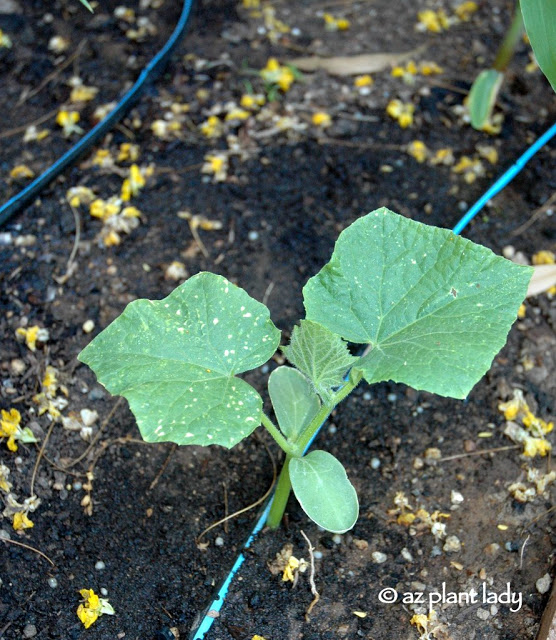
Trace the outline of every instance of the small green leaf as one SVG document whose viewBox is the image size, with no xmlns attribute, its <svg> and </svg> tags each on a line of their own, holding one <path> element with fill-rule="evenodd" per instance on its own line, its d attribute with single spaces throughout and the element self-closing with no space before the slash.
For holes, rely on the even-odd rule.
<svg viewBox="0 0 556 640">
<path fill-rule="evenodd" d="M 92 13 L 94 13 L 93 9 L 88 0 L 80 0 L 81 3 Z"/>
<path fill-rule="evenodd" d="M 121 315 L 89 344 L 78 357 L 92 368 L 100 382 L 112 393 L 126 397 L 135 416 L 143 438 L 148 442 L 171 441 L 179 444 L 220 445 L 230 448 L 260 425 L 262 400 L 253 388 L 235 375 L 261 365 L 273 355 L 279 342 L 280 334 L 269 318 L 268 308 L 251 298 L 247 293 L 224 278 L 210 273 L 200 273 L 179 286 L 166 298 L 159 301 L 137 300 L 129 304 Z"/>
<path fill-rule="evenodd" d="M 541 69 L 551 84 L 552 88 L 556 91 L 556 0 L 521 0 L 521 5 L 526 31 L 536 58 Z"/>
<path fill-rule="evenodd" d="M 300 372 L 290 367 L 280 366 L 271 373 L 268 382 L 268 390 L 280 429 L 287 438 L 294 442 L 317 413 L 320 407 L 320 401 L 306 377 Z"/>
<path fill-rule="evenodd" d="M 358 517 L 359 509 L 356 491 L 350 482 L 343 466 L 334 456 L 327 452 L 319 450 L 315 450 L 301 458 L 292 458 L 289 463 L 289 473 L 294 493 L 304 511 L 316 524 L 329 531 L 336 533 L 344 533 L 353 527 Z"/>
<path fill-rule="evenodd" d="M 282 349 L 284 354 L 292 364 L 309 378 L 322 398 L 326 400 L 330 396 L 332 388 L 340 386 L 343 382 L 346 372 L 357 359 L 349 354 L 346 343 L 337 335 L 320 325 L 308 320 L 302 320 L 299 327 L 294 327 L 290 344 Z"/>
<path fill-rule="evenodd" d="M 355 365 L 370 383 L 391 380 L 442 395 L 463 398 L 489 367 L 494 357 L 503 346 L 520 304 L 525 296 L 533 269 L 515 264 L 447 230 L 428 226 L 405 218 L 382 208 L 358 220 L 342 232 L 337 242 L 330 262 L 305 285 L 303 292 L 308 319 L 321 324 L 350 342 L 372 345 L 371 351 Z"/>
<path fill-rule="evenodd" d="M 478 130 L 482 130 L 491 122 L 492 114 L 497 97 L 504 78 L 504 74 L 494 69 L 487 69 L 479 73 L 471 88 L 468 99 L 468 107 L 473 128 Z"/>
</svg>

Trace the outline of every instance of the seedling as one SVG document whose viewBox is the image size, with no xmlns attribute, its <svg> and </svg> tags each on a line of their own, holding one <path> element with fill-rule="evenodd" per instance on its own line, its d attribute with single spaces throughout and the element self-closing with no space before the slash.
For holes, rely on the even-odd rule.
<svg viewBox="0 0 556 640">
<path fill-rule="evenodd" d="M 78 358 L 94 370 L 100 382 L 112 393 L 126 396 L 145 441 L 203 445 L 217 444 L 230 449 L 262 424 L 286 454 L 267 523 L 274 528 L 280 523 L 291 488 L 306 514 L 324 529 L 340 533 L 351 529 L 358 518 L 358 498 L 341 462 L 325 450 L 305 451 L 327 416 L 363 379 L 370 383 L 392 380 L 444 396 L 465 398 L 502 347 L 526 292 L 532 272 L 444 229 L 435 228 L 404 218 L 383 207 L 359 219 L 340 234 L 330 261 L 303 288 L 306 317 L 293 330 L 290 343 L 281 350 L 292 366 L 279 366 L 269 375 L 268 390 L 277 424 L 263 411 L 262 397 L 237 375 L 264 364 L 277 350 L 281 332 L 271 323 L 269 309 L 221 276 L 205 272 L 193 276 L 161 301 L 137 300 L 129 304 L 122 314 L 87 346 Z M 361 347 L 357 357 L 348 351 L 348 342 Z"/>
</svg>

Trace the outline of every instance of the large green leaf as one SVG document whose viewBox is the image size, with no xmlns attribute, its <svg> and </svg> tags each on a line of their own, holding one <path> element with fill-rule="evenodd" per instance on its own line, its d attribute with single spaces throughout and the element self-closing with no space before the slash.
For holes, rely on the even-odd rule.
<svg viewBox="0 0 556 640">
<path fill-rule="evenodd" d="M 322 398 L 326 399 L 330 396 L 332 388 L 342 385 L 346 372 L 357 359 L 349 354 L 346 343 L 337 335 L 320 325 L 308 320 L 302 320 L 299 327 L 294 328 L 289 346 L 283 347 L 283 352 L 290 362 L 309 378 Z"/>
<path fill-rule="evenodd" d="M 468 99 L 468 107 L 472 126 L 478 130 L 482 130 L 491 122 L 492 114 L 497 97 L 504 78 L 504 74 L 494 69 L 488 69 L 480 72 L 473 84 L 470 91 Z"/>
<path fill-rule="evenodd" d="M 289 473 L 292 487 L 296 497 L 306 514 L 320 526 L 329 531 L 336 533 L 343 533 L 352 528 L 358 518 L 359 506 L 356 492 L 349 480 L 343 466 L 334 456 L 327 452 L 319 450 L 315 450 L 301 458 L 292 458 L 289 463 Z"/>
<path fill-rule="evenodd" d="M 269 310 L 223 277 L 208 273 L 200 273 L 179 286 L 166 298 L 160 301 L 138 300 L 129 304 L 121 315 L 92 341 L 79 355 L 79 359 L 94 370 L 100 382 L 112 393 L 126 397 L 135 416 L 143 437 L 147 441 L 171 441 L 179 444 L 222 445 L 230 448 L 260 425 L 262 402 L 258 393 L 249 385 L 234 375 L 263 364 L 272 356 L 278 345 L 280 334 L 269 318 Z"/>
<path fill-rule="evenodd" d="M 521 8 L 525 26 L 533 51 L 541 69 L 556 92 L 556 0 L 521 0 Z"/>
<path fill-rule="evenodd" d="M 382 208 L 358 220 L 342 232 L 337 242 L 330 262 L 306 284 L 303 290 L 307 317 L 352 342 L 371 345 L 371 351 L 355 365 L 369 382 L 392 380 L 442 395 L 463 398 L 489 367 L 493 358 L 502 347 L 526 292 L 533 269 L 517 265 L 447 230 L 432 227 L 407 219 Z"/>
<path fill-rule="evenodd" d="M 320 407 L 319 399 L 308 380 L 302 373 L 290 367 L 280 366 L 271 373 L 268 382 L 268 390 L 280 429 L 287 438 L 294 442 L 317 413 Z"/>
</svg>

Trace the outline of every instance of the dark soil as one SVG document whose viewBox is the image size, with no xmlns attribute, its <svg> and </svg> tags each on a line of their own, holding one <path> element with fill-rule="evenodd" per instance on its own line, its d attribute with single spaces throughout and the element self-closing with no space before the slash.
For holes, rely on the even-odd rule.
<svg viewBox="0 0 556 640">
<path fill-rule="evenodd" d="M 258 500 L 272 482 L 272 468 L 263 440 L 278 461 L 281 455 L 264 432 L 231 449 L 143 444 L 126 404 L 109 396 L 75 355 L 134 298 L 163 298 L 178 283 L 164 277 L 169 264 L 180 260 L 191 275 L 205 269 L 223 274 L 269 306 L 273 320 L 287 338 L 303 312 L 301 287 L 328 259 L 338 233 L 358 217 L 382 205 L 422 222 L 450 228 L 477 197 L 555 120 L 556 102 L 541 73 L 527 73 L 528 48 L 520 45 L 498 103 L 505 117 L 500 136 L 490 137 L 461 124 L 453 111 L 478 71 L 492 60 L 513 4 L 499 0 L 482 4 L 473 18 L 439 35 L 414 31 L 418 8 L 412 2 L 275 3 L 276 16 L 301 34 L 281 36 L 274 44 L 258 29 L 262 21 L 231 1 L 199 2 L 187 36 L 164 75 L 102 146 L 117 155 L 119 144 L 130 141 L 140 146 L 139 165 L 154 164 L 154 174 L 133 202 L 142 212 L 141 224 L 108 249 L 97 237 L 103 224 L 79 207 L 80 232 L 75 271 L 65 278 L 75 238 L 75 219 L 65 195 L 70 186 L 87 185 L 103 198 L 119 193 L 122 172 L 98 169 L 86 158 L 43 192 L 42 198 L 3 227 L 0 237 L 2 297 L 0 364 L 2 408 L 17 408 L 40 442 L 21 446 L 14 455 L 1 443 L 0 460 L 7 466 L 18 501 L 30 496 L 31 485 L 42 503 L 30 516 L 35 526 L 18 534 L 4 516 L 1 535 L 42 551 L 56 567 L 31 550 L 5 542 L 2 546 L 0 638 L 152 639 L 160 629 L 172 627 L 185 639 L 229 569 L 256 519 L 256 508 L 208 532 L 206 549 L 195 544 L 196 537 L 213 522 Z M 546 459 L 525 459 L 503 433 L 505 422 L 496 405 L 521 388 L 537 415 L 548 421 L 555 416 L 556 305 L 545 293 L 527 302 L 527 315 L 511 331 L 508 343 L 466 402 L 444 399 L 391 383 L 359 388 L 331 417 L 317 443 L 344 462 L 360 498 L 361 515 L 353 530 L 338 539 L 315 528 L 292 500 L 283 528 L 258 537 L 208 637 L 214 640 L 359 637 L 377 640 L 418 638 L 419 634 L 409 621 L 419 606 L 379 603 L 378 593 L 387 586 L 403 592 L 465 591 L 486 584 L 489 591 L 522 594 L 522 608 L 512 613 L 507 604 L 438 605 L 435 639 L 534 639 L 547 596 L 539 593 L 535 582 L 552 569 L 555 535 L 551 488 L 525 505 L 513 499 L 508 489 L 531 466 L 547 471 Z M 38 2 L 15 4 L 0 16 L 0 28 L 12 38 L 12 49 L 0 49 L 2 128 L 1 188 L 3 202 L 22 186 L 8 175 L 14 166 L 25 163 L 38 174 L 71 145 L 54 123 L 55 112 L 69 97 L 68 79 L 74 74 L 100 89 L 96 99 L 81 109 L 81 125 L 88 129 L 95 107 L 119 97 L 172 31 L 181 7 L 166 1 L 160 9 L 133 7 L 157 26 L 157 34 L 140 43 L 129 41 L 113 13 L 117 2 L 102 3 L 91 18 L 75 0 L 48 6 Z M 216 184 L 200 172 L 205 153 L 225 147 L 224 137 L 211 142 L 197 130 L 215 105 L 240 98 L 249 82 L 260 88 L 258 76 L 244 70 L 262 68 L 271 55 L 283 61 L 302 54 L 337 55 L 407 51 L 426 44 L 415 60 L 434 60 L 445 72 L 406 85 L 387 70 L 375 74 L 369 95 L 360 95 L 349 78 L 307 73 L 271 106 L 276 114 L 294 116 L 306 129 L 259 137 L 270 125 L 252 119 L 234 128 L 245 154 L 231 159 L 227 180 Z M 551 215 L 541 214 L 521 228 L 555 191 L 554 152 L 547 146 L 465 231 L 465 235 L 500 254 L 510 244 L 529 258 L 540 249 L 556 250 L 556 234 Z M 47 364 L 56 367 L 68 393 L 64 417 L 85 408 L 98 411 L 92 443 L 37 414 L 35 401 Z M 405 150 L 417 138 L 430 148 L 451 147 L 456 157 L 475 154 L 477 145 L 495 146 L 501 159 L 470 185 L 444 165 L 419 164 Z M 412 507 L 448 513 L 447 533 L 460 539 L 462 550 L 450 554 L 425 528 L 410 529 L 396 522 L 394 496 L 403 491 Z M 319 553 L 314 572 L 320 599 L 309 616 L 304 615 L 312 600 L 307 574 L 301 574 L 294 590 L 267 566 L 288 542 L 296 557 L 309 558 L 303 529 Z M 83 589 L 104 590 L 117 615 L 104 616 L 86 631 L 75 614 Z M 177 101 L 190 104 L 180 133 L 161 141 L 150 127 Z M 416 104 L 414 127 L 402 130 L 384 111 L 394 96 Z M 51 338 L 34 352 L 16 340 L 15 329 L 25 325 L 47 327 Z M 201 249 L 180 210 L 221 222 L 222 229 L 200 230 Z M 46 140 L 22 143 L 25 126 L 51 112 Z M 327 32 L 317 11 L 324 9 L 352 20 L 347 32 Z M 48 41 L 55 33 L 69 37 L 71 45 L 61 56 L 48 51 Z M 332 125 L 324 131 L 311 124 L 311 114 L 323 110 L 332 115 Z M 65 62 L 85 39 L 79 54 L 35 95 L 28 94 Z M 245 377 L 262 392 L 271 363 Z M 452 510 L 451 491 L 461 492 L 465 502 Z M 440 460 L 424 458 L 428 448 L 439 448 Z M 96 323 L 92 335 L 82 331 L 86 320 Z M 386 553 L 385 563 L 374 562 L 373 552 Z M 81 504 L 90 494 L 92 515 Z M 91 492 L 82 487 L 92 471 Z M 45 448 L 33 479 L 40 446 Z"/>
</svg>

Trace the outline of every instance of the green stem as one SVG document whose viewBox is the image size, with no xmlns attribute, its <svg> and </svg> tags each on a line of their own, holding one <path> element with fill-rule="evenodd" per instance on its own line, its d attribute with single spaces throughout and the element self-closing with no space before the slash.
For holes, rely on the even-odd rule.
<svg viewBox="0 0 556 640">
<path fill-rule="evenodd" d="M 284 452 L 289 455 L 294 455 L 294 449 L 266 414 L 262 412 L 261 422 Z"/>
<path fill-rule="evenodd" d="M 277 483 L 272 503 L 266 523 L 271 529 L 275 529 L 279 526 L 283 516 L 291 490 L 291 483 L 289 475 L 289 463 L 292 456 L 287 455 Z"/>
<path fill-rule="evenodd" d="M 306 448 L 314 435 L 336 405 L 340 402 L 355 388 L 362 378 L 362 373 L 353 371 L 346 384 L 333 395 L 329 402 L 324 404 L 293 446 L 288 443 L 264 413 L 262 422 L 281 447 L 286 453 L 286 458 L 277 483 L 272 503 L 266 523 L 271 529 L 275 529 L 279 526 L 283 516 L 291 490 L 291 483 L 289 475 L 289 464 L 292 457 L 302 457 Z"/>
<path fill-rule="evenodd" d="M 518 2 L 515 13 L 510 26 L 499 48 L 492 66 L 492 68 L 502 73 L 506 70 L 513 56 L 516 47 L 523 33 L 524 27 L 522 13 Z"/>
<path fill-rule="evenodd" d="M 306 448 L 321 425 L 328 417 L 337 404 L 343 400 L 358 384 L 362 377 L 361 373 L 351 374 L 347 383 L 334 394 L 329 402 L 324 404 L 308 426 L 306 428 L 295 445 L 294 457 L 302 457 Z"/>
</svg>

